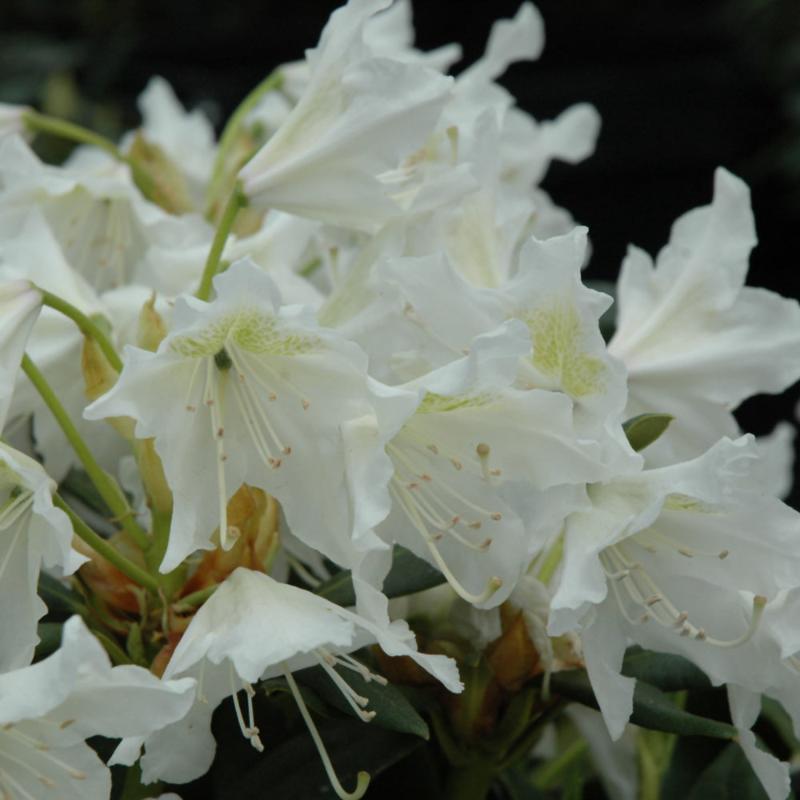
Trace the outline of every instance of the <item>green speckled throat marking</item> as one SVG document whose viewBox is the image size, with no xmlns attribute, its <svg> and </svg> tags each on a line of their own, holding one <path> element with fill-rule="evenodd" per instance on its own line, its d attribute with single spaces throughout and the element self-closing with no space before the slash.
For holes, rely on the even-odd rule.
<svg viewBox="0 0 800 800">
<path fill-rule="evenodd" d="M 688 511 L 697 513 L 708 514 L 715 513 L 716 509 L 711 505 L 703 501 L 684 494 L 676 493 L 667 496 L 662 507 L 666 511 Z"/>
<path fill-rule="evenodd" d="M 522 318 L 530 329 L 533 346 L 532 362 L 539 371 L 551 378 L 560 379 L 561 386 L 566 393 L 577 398 L 602 392 L 605 387 L 604 375 L 606 368 L 602 360 L 581 350 L 582 334 L 581 320 L 576 308 L 569 302 L 561 301 L 547 308 L 537 310 Z"/>
<path fill-rule="evenodd" d="M 181 355 L 193 358 L 218 355 L 227 345 L 233 344 L 251 353 L 284 356 L 292 356 L 310 352 L 320 347 L 320 340 L 313 336 L 281 330 L 274 317 L 256 309 L 244 309 L 236 313 L 227 315 L 210 323 L 205 329 L 194 334 L 175 337 L 171 344 L 172 350 Z"/>
<path fill-rule="evenodd" d="M 467 408 L 479 407 L 488 404 L 494 398 L 489 394 L 465 395 L 459 395 L 451 396 L 428 392 L 424 397 L 418 409 L 418 413 L 438 413 L 445 412 Z"/>
</svg>

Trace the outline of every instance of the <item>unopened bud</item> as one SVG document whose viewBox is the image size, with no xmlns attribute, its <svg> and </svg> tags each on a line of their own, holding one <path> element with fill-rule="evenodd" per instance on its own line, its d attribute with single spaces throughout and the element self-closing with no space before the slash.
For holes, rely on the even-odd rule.
<svg viewBox="0 0 800 800">
<path fill-rule="evenodd" d="M 84 381 L 86 397 L 90 402 L 105 394 L 115 385 L 118 378 L 118 373 L 111 365 L 97 342 L 92 337 L 86 336 L 84 340 L 81 359 L 81 365 Z M 110 417 L 105 420 L 121 435 L 130 441 L 134 438 L 135 421 L 129 417 Z"/>
<path fill-rule="evenodd" d="M 158 145 L 147 140 L 139 130 L 135 136 L 128 153 L 128 162 L 131 167 L 134 181 L 144 196 L 171 214 L 181 214 L 193 210 L 193 205 L 185 178 L 180 170 L 168 157 Z"/>
<path fill-rule="evenodd" d="M 155 352 L 160 344 L 167 334 L 167 327 L 163 319 L 155 307 L 156 296 L 155 291 L 142 307 L 138 319 L 137 346 L 148 351 Z"/>
<path fill-rule="evenodd" d="M 163 470 L 163 465 L 159 456 L 155 449 L 153 438 L 146 439 L 135 439 L 134 444 L 134 450 L 142 482 L 150 508 L 161 514 L 169 514 L 172 510 L 173 498 Z"/>
</svg>

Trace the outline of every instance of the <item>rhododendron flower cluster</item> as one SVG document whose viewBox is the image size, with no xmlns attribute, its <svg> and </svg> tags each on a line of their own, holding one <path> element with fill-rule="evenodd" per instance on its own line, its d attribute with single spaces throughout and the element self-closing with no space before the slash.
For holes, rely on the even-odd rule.
<svg viewBox="0 0 800 800">
<path fill-rule="evenodd" d="M 337 796 L 356 799 L 369 791 L 369 763 L 348 789 L 317 721 L 327 696 L 340 716 L 409 733 L 430 721 L 451 769 L 449 797 L 484 797 L 510 755 L 523 762 L 547 727 L 572 718 L 594 747 L 630 735 L 630 722 L 678 734 L 694 717 L 662 693 L 662 722 L 637 711 L 636 677 L 624 662 L 633 645 L 685 665 L 728 692 L 731 725 L 705 720 L 730 732 L 772 800 L 789 794 L 789 767 L 755 743 L 761 697 L 777 703 L 800 736 L 800 515 L 781 501 L 791 437 L 782 432 L 761 443 L 739 429 L 731 411 L 752 394 L 781 392 L 800 378 L 800 304 L 745 283 L 755 230 L 746 184 L 720 167 L 709 204 L 680 216 L 656 259 L 632 246 L 622 266 L 615 299 L 582 281 L 592 235 L 538 185 L 553 160 L 577 163 L 592 154 L 601 121 L 594 107 L 577 103 L 553 120 L 535 121 L 497 81 L 512 62 L 537 58 L 544 44 L 543 22 L 530 2 L 491 29 L 483 57 L 450 77 L 460 47 L 415 49 L 408 2 L 352 0 L 335 12 L 303 60 L 280 66 L 242 102 L 218 136 L 201 111 L 186 112 L 165 80 L 154 77 L 140 97 L 141 125 L 116 143 L 28 108 L 0 106 L 0 767 L 0 798 L 109 798 L 112 764 L 132 767 L 130 780 L 180 790 L 226 756 L 210 727 L 217 708 L 234 715 L 243 740 L 268 758 L 270 732 L 258 710 L 277 693 L 291 697 Z M 61 135 L 79 145 L 62 165 L 43 164 L 32 148 L 41 133 Z M 105 763 L 85 740 L 97 735 L 117 740 Z M 575 710 L 570 701 L 596 705 L 606 729 Z M 612 308 L 615 331 L 604 339 L 599 320 Z"/>
</svg>

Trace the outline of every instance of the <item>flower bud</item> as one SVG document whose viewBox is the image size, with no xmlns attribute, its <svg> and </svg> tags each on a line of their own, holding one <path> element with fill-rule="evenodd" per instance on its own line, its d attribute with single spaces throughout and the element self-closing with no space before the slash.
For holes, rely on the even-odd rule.
<svg viewBox="0 0 800 800">
<path fill-rule="evenodd" d="M 91 337 L 86 336 L 84 340 L 81 359 L 81 366 L 84 379 L 86 397 L 91 402 L 109 391 L 116 383 L 118 376 L 117 371 L 112 367 L 96 341 Z M 134 440 L 134 420 L 128 417 L 114 417 L 107 420 L 120 435 L 129 440 Z"/>
<path fill-rule="evenodd" d="M 167 334 L 167 328 L 163 319 L 155 307 L 156 295 L 154 291 L 151 296 L 143 305 L 138 318 L 137 346 L 148 351 L 155 352 L 160 344 Z"/>
<path fill-rule="evenodd" d="M 132 168 L 134 182 L 146 198 L 159 206 L 169 213 L 180 214 L 193 210 L 193 205 L 184 176 L 176 165 L 172 162 L 158 145 L 147 140 L 141 132 L 137 132 L 128 151 L 128 159 Z"/>
</svg>

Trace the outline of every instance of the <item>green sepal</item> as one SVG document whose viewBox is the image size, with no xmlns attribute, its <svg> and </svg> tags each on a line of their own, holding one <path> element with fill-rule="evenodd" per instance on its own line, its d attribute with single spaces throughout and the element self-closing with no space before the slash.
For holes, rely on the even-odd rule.
<svg viewBox="0 0 800 800">
<path fill-rule="evenodd" d="M 623 429 L 632 448 L 638 452 L 644 449 L 657 440 L 666 430 L 674 418 L 670 414 L 654 413 L 646 413 L 634 417 L 623 423 Z"/>
</svg>

